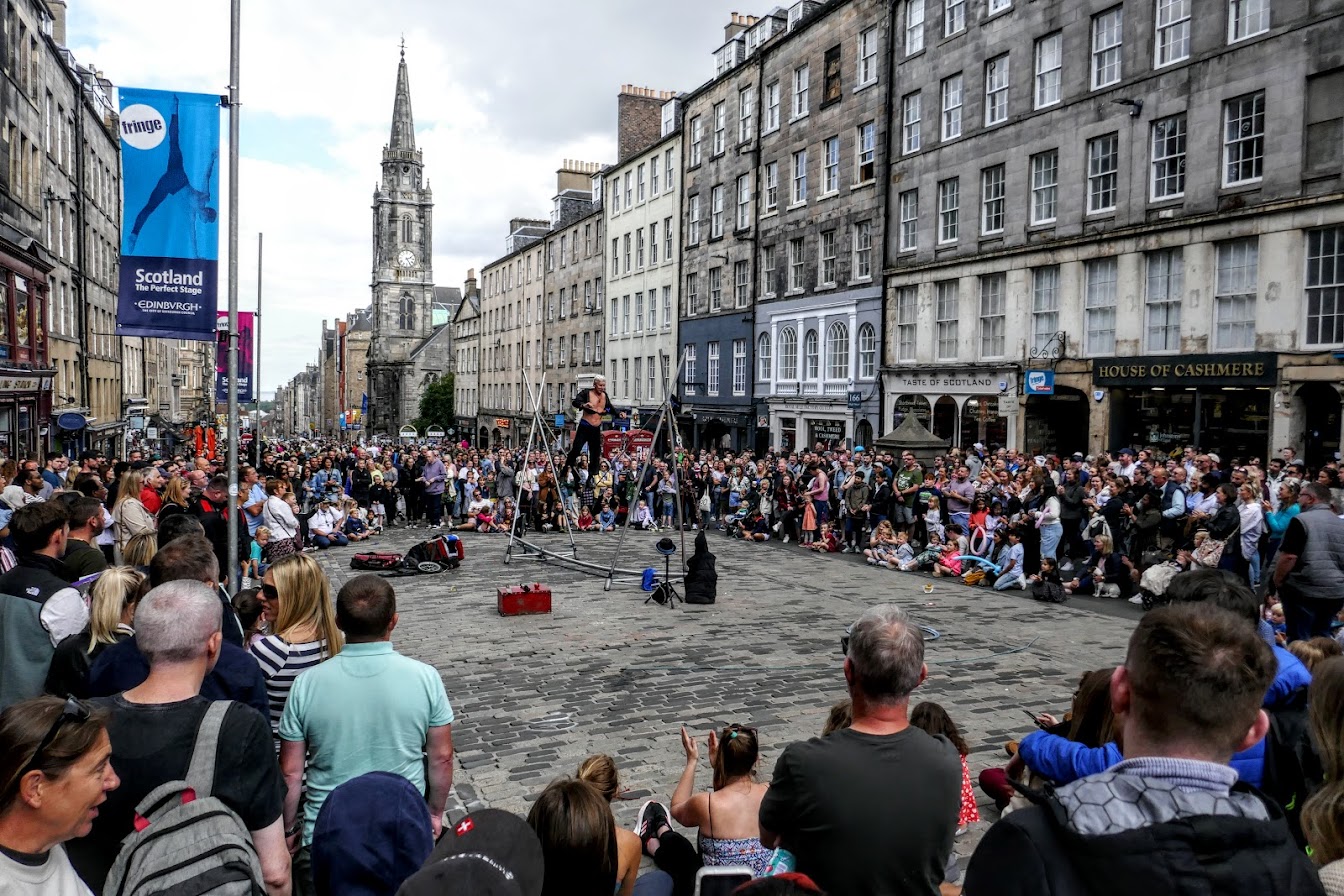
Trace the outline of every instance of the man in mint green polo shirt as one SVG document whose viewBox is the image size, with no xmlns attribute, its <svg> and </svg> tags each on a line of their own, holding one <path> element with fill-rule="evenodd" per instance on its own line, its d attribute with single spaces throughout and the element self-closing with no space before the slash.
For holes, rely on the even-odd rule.
<svg viewBox="0 0 1344 896">
<path fill-rule="evenodd" d="M 394 590 L 388 581 L 375 575 L 360 575 L 349 581 L 337 594 L 336 621 L 348 640 L 339 653 L 295 678 L 280 723 L 280 762 L 286 788 L 284 819 L 287 841 L 293 853 L 296 893 L 312 891 L 308 854 L 315 822 L 324 801 L 334 788 L 365 773 L 382 770 L 403 776 L 425 795 L 435 839 L 440 834 L 441 820 L 452 785 L 453 750 L 450 727 L 454 717 L 439 673 L 432 667 L 396 653 L 389 638 L 398 621 Z"/>
</svg>

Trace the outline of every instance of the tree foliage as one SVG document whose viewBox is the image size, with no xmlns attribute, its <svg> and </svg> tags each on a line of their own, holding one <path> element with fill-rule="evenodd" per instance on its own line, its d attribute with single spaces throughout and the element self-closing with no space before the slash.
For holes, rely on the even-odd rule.
<svg viewBox="0 0 1344 896">
<path fill-rule="evenodd" d="M 450 372 L 440 377 L 426 388 L 422 394 L 419 404 L 419 415 L 413 423 L 422 436 L 428 428 L 436 425 L 446 430 L 455 424 L 454 388 L 454 377 Z"/>
</svg>

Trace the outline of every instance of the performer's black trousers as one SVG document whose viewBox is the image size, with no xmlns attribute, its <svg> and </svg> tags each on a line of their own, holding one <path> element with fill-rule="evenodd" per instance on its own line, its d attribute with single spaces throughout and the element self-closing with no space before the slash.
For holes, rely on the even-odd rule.
<svg viewBox="0 0 1344 896">
<path fill-rule="evenodd" d="M 601 450 L 601 444 L 602 436 L 600 427 L 591 425 L 585 421 L 579 420 L 573 442 L 567 456 L 565 464 L 566 469 L 573 468 L 578 457 L 585 445 L 589 447 L 589 473 L 595 472 L 602 455 Z"/>
</svg>

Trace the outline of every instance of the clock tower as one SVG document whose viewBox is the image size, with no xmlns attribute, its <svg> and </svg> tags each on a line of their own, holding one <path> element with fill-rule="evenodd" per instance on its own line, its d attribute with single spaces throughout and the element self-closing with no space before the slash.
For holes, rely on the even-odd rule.
<svg viewBox="0 0 1344 896">
<path fill-rule="evenodd" d="M 398 69 L 390 138 L 382 153 L 381 181 L 373 196 L 372 333 L 368 361 L 368 432 L 395 436 L 399 428 L 418 416 L 419 395 L 415 368 L 419 352 L 433 334 L 432 193 L 425 178 L 422 152 L 416 148 L 407 64 L 403 45 Z"/>
</svg>

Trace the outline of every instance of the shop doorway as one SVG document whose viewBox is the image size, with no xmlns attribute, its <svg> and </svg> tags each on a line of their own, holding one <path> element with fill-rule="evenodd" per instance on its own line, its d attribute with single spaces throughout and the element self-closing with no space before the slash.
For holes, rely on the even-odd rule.
<svg viewBox="0 0 1344 896">
<path fill-rule="evenodd" d="M 1089 416 L 1088 397 L 1081 390 L 1057 384 L 1055 394 L 1047 396 L 1033 395 L 1025 399 L 1025 447 L 1028 454 L 1056 454 L 1063 456 L 1078 452 L 1088 453 L 1088 420 Z"/>
<path fill-rule="evenodd" d="M 485 427 L 480 427 L 478 434 L 478 440 L 477 445 L 478 449 L 487 449 L 489 446 L 489 435 Z"/>
<path fill-rule="evenodd" d="M 858 424 L 856 428 L 855 442 L 856 446 L 861 445 L 870 450 L 871 450 L 874 443 L 874 435 L 872 425 L 867 419 L 863 419 Z"/>
<path fill-rule="evenodd" d="M 935 403 L 933 409 L 931 430 L 938 438 L 946 440 L 954 447 L 960 447 L 957 423 L 958 416 L 956 400 L 944 394 Z"/>
<path fill-rule="evenodd" d="M 1341 399 L 1337 390 L 1329 383 L 1307 383 L 1299 388 L 1294 398 L 1302 403 L 1304 414 L 1303 458 L 1310 468 L 1314 469 L 1335 459 L 1340 450 L 1341 416 Z"/>
</svg>

